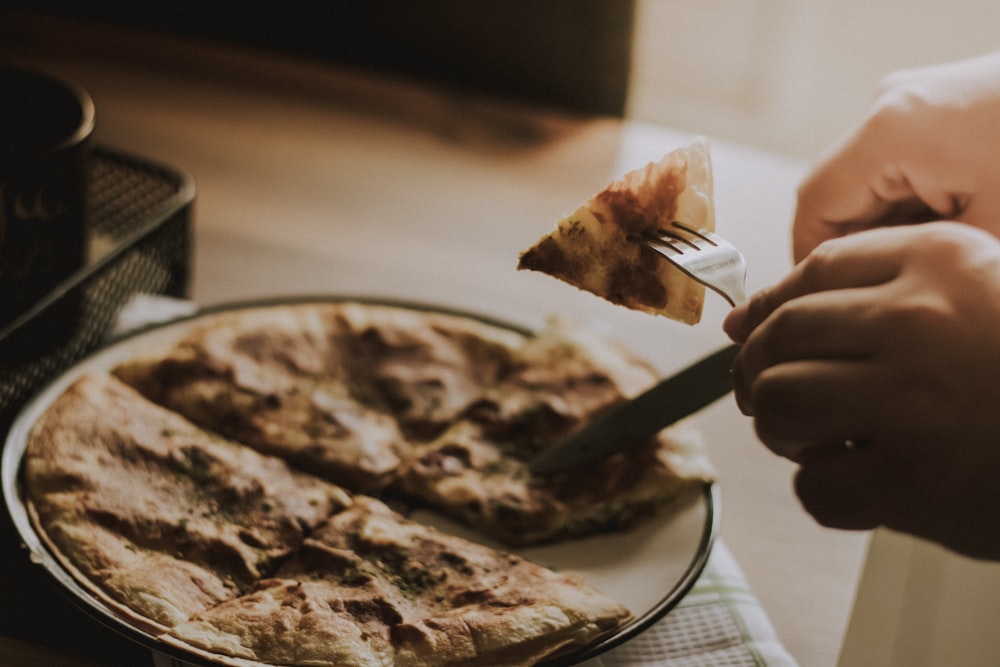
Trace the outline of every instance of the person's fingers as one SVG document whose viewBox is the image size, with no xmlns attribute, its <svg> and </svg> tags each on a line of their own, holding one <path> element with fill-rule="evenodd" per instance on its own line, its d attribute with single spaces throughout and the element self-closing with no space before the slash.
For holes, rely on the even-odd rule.
<svg viewBox="0 0 1000 667">
<path fill-rule="evenodd" d="M 761 441 L 777 454 L 798 461 L 805 447 L 818 443 L 871 440 L 880 436 L 884 421 L 878 399 L 885 391 L 885 382 L 876 365 L 867 361 L 843 361 L 810 360 L 785 363 L 769 368 L 761 374 L 753 385 L 750 406 L 757 434 Z"/>
<path fill-rule="evenodd" d="M 742 348 L 734 366 L 734 385 L 737 404 L 747 414 L 755 414 L 751 395 L 759 374 L 772 366 L 803 359 L 862 359 L 875 352 L 881 340 L 879 327 L 875 322 L 888 283 L 900 268 L 896 260 L 862 267 L 833 258 L 821 271 L 812 271 L 816 276 L 794 277 L 770 290 L 756 295 L 745 310 L 726 322 L 735 339 L 741 338 Z M 847 285 L 873 283 L 874 287 L 849 287 L 834 289 L 834 285 Z M 809 292 L 816 286 L 822 291 Z"/>
<path fill-rule="evenodd" d="M 729 311 L 723 321 L 722 326 L 724 332 L 733 342 L 741 344 L 744 343 L 751 330 L 748 320 L 749 314 L 749 309 L 748 302 L 735 307 Z"/>
<path fill-rule="evenodd" d="M 869 326 L 872 295 L 860 290 L 840 290 L 835 292 L 823 292 L 794 300 L 779 309 L 755 331 L 753 337 L 744 343 L 734 365 L 733 380 L 737 405 L 747 414 L 755 414 L 755 403 L 753 397 L 759 375 L 767 369 L 798 360 L 852 360 L 863 359 L 870 355 L 877 344 L 875 331 Z"/>
<path fill-rule="evenodd" d="M 804 508 L 824 526 L 845 529 L 864 529 L 883 526 L 959 546 L 964 542 L 969 550 L 967 512 L 951 514 L 956 506 L 949 498 L 936 497 L 926 490 L 940 487 L 947 474 L 940 464 L 921 455 L 921 447 L 890 438 L 873 440 L 852 449 L 842 446 L 814 447 L 806 450 L 800 460 L 794 483 L 796 492 Z M 952 490 L 960 496 L 964 488 Z"/>
<path fill-rule="evenodd" d="M 872 286 L 885 283 L 899 274 L 904 256 L 897 251 L 900 240 L 884 233 L 888 230 L 878 229 L 850 237 L 827 242 L 794 267 L 782 281 L 752 295 L 748 302 L 732 310 L 723 323 L 724 330 L 735 342 L 746 342 L 751 333 L 776 310 L 785 303 L 802 296 L 818 292 Z"/>
<path fill-rule="evenodd" d="M 782 305 L 757 327 L 752 337 L 744 342 L 739 361 L 745 371 L 755 372 L 775 363 L 806 358 L 832 358 L 853 357 L 870 354 L 875 336 L 871 324 L 879 307 L 878 299 L 889 290 L 878 287 L 868 289 L 856 288 L 820 292 L 799 297 Z"/>
<path fill-rule="evenodd" d="M 800 261 L 824 241 L 873 228 L 956 217 L 967 204 L 967 200 L 947 184 L 949 174 L 942 174 L 941 160 L 936 151 L 936 142 L 916 142 L 911 139 L 922 136 L 917 120 L 903 104 L 888 104 L 879 109 L 859 130 L 816 167 L 799 188 L 793 231 L 793 255 L 796 262 Z"/>
<path fill-rule="evenodd" d="M 892 492 L 880 452 L 876 451 L 877 443 L 872 443 L 863 449 L 849 449 L 843 446 L 814 447 L 800 459 L 800 466 L 794 481 L 795 491 L 804 508 L 823 526 L 848 530 L 866 530 L 885 524 L 886 504 L 892 500 L 888 497 Z"/>
<path fill-rule="evenodd" d="M 894 146 L 884 135 L 871 132 L 868 122 L 850 136 L 817 165 L 799 187 L 796 211 L 793 228 L 793 251 L 795 262 L 801 261 L 813 249 L 828 239 L 840 237 L 859 229 L 872 226 L 871 222 L 882 218 L 892 202 L 914 198 L 915 194 L 904 176 L 898 173 L 896 178 L 886 178 L 885 164 L 895 161 Z"/>
</svg>

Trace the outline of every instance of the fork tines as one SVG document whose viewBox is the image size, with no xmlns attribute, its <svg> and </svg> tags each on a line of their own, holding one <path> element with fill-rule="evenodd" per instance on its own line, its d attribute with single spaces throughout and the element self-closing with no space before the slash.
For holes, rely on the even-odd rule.
<svg viewBox="0 0 1000 667">
<path fill-rule="evenodd" d="M 642 239 L 647 243 L 669 248 L 678 253 L 683 253 L 687 249 L 698 251 L 704 249 L 697 242 L 707 243 L 712 246 L 719 246 L 712 233 L 705 230 L 697 230 L 683 223 L 675 221 L 671 223 L 671 228 L 657 228 L 657 235 Z"/>
<path fill-rule="evenodd" d="M 717 292 L 734 306 L 746 300 L 744 283 L 746 273 L 745 262 L 740 252 L 729 242 L 708 230 L 696 229 L 682 222 L 674 221 L 666 228 L 658 229 L 654 235 L 632 237 L 633 241 L 642 243 L 659 253 L 687 275 Z"/>
</svg>

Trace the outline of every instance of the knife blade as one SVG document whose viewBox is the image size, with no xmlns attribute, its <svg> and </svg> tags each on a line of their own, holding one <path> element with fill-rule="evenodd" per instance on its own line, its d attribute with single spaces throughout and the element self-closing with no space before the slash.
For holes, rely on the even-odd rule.
<svg viewBox="0 0 1000 667">
<path fill-rule="evenodd" d="M 544 475 L 590 464 L 644 442 L 666 427 L 696 412 L 733 390 L 732 369 L 739 349 L 739 345 L 729 345 L 705 357 L 635 397 L 612 407 L 594 418 L 562 440 L 538 453 L 528 462 L 531 474 Z"/>
</svg>

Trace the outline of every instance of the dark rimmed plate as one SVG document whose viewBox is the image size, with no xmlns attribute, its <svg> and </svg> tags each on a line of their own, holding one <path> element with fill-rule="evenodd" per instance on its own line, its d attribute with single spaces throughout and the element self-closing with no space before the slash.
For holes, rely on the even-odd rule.
<svg viewBox="0 0 1000 667">
<path fill-rule="evenodd" d="M 692 587 L 708 560 L 719 526 L 719 492 L 716 485 L 706 485 L 674 503 L 664 514 L 626 530 L 563 543 L 515 550 L 518 554 L 552 568 L 581 572 L 592 585 L 629 606 L 636 618 L 612 635 L 573 654 L 545 663 L 547 667 L 575 665 L 605 652 L 642 633 L 674 608 Z M 100 601 L 69 573 L 43 543 L 26 508 L 20 486 L 20 469 L 31 429 L 51 403 L 76 379 L 86 372 L 104 370 L 173 342 L 195 325 L 202 324 L 217 313 L 290 304 L 353 301 L 369 304 L 448 313 L 467 317 L 522 334 L 531 335 L 525 328 L 473 313 L 426 304 L 364 298 L 322 296 L 289 298 L 235 303 L 206 309 L 194 315 L 162 325 L 157 325 L 116 340 L 61 374 L 25 406 L 10 428 L 0 463 L 4 502 L 33 562 L 45 570 L 79 607 L 114 630 L 152 650 L 192 665 L 213 664 L 172 645 L 166 644 Z M 417 512 L 417 518 L 473 539 L 482 540 L 465 528 L 425 512 Z"/>
</svg>

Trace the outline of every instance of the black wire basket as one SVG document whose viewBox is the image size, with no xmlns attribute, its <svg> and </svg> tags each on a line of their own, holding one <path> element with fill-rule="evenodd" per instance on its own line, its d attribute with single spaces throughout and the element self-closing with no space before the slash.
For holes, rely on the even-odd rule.
<svg viewBox="0 0 1000 667">
<path fill-rule="evenodd" d="M 5 434 L 22 405 L 51 378 L 101 345 L 106 338 L 123 306 L 138 293 L 185 298 L 189 297 L 192 248 L 192 208 L 195 195 L 194 183 L 185 175 L 165 165 L 100 146 L 93 150 L 88 166 L 88 192 L 87 209 L 88 262 L 16 320 L 0 329 L 0 435 Z"/>
</svg>

